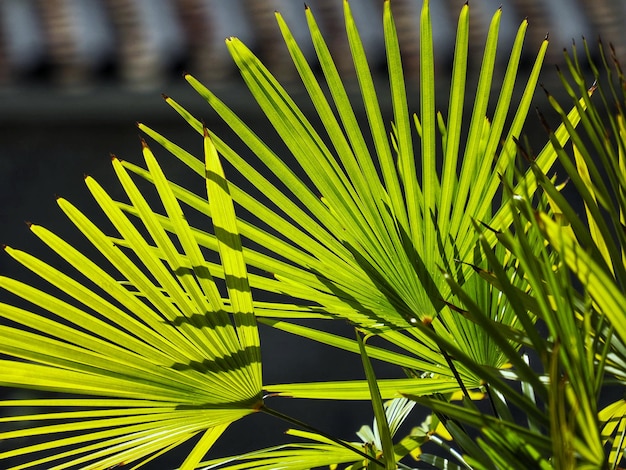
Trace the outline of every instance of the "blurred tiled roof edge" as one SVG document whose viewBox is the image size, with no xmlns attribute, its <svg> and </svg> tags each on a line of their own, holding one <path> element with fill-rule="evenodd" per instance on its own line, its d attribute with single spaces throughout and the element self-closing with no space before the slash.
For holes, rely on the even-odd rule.
<svg viewBox="0 0 626 470">
<path fill-rule="evenodd" d="M 280 11 L 306 56 L 315 64 L 315 56 L 309 37 L 302 2 L 293 0 L 0 0 L 0 121 L 19 120 L 39 113 L 43 119 L 104 118 L 106 113 L 124 116 L 140 108 L 145 112 L 168 112 L 154 95 L 161 92 L 185 96 L 193 94 L 182 78 L 182 71 L 188 71 L 224 96 L 243 101 L 240 80 L 224 43 L 226 36 L 237 36 L 253 50 L 282 82 L 296 85 L 297 78 L 274 18 L 274 11 Z M 512 0 L 502 6 L 498 67 L 503 68 L 520 22 L 527 17 L 529 21 L 524 59 L 529 65 L 547 32 L 551 43 L 546 64 L 561 62 L 562 50 L 586 36 L 593 43 L 600 36 L 615 46 L 618 57 L 626 57 L 626 35 L 622 33 L 626 20 L 626 0 Z M 340 69 L 350 76 L 351 62 L 343 25 L 342 0 L 309 0 L 308 4 L 313 12 Z M 350 4 L 361 33 L 371 67 L 383 78 L 385 67 L 381 20 L 383 0 L 352 0 Z M 418 76 L 420 0 L 391 0 L 401 43 L 406 74 L 410 80 Z M 438 68 L 442 74 L 448 70 L 452 61 L 457 17 L 464 0 L 430 0 Z M 477 69 L 490 18 L 502 4 L 501 0 L 474 0 L 470 5 L 471 31 L 470 44 L 471 56 Z M 129 98 L 133 101 L 133 109 L 128 109 Z M 63 116 L 55 115 L 62 106 Z"/>
</svg>

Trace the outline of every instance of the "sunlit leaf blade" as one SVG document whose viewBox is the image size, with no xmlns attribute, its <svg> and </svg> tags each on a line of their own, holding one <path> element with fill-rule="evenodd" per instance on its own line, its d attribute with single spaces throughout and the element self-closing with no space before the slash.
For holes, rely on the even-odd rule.
<svg viewBox="0 0 626 470">
<path fill-rule="evenodd" d="M 252 363 L 256 365 L 254 388 L 259 389 L 261 385 L 261 370 L 260 343 L 254 311 L 253 301 L 247 274 L 246 263 L 243 256 L 241 242 L 237 226 L 235 211 L 221 164 L 216 149 L 205 129 L 204 140 L 204 150 L 205 154 L 207 190 L 212 209 L 212 217 L 219 246 L 219 251 L 222 264 L 231 307 L 235 321 L 239 341 L 243 350 L 247 351 Z"/>
<path fill-rule="evenodd" d="M 181 465 L 179 470 L 192 470 L 198 467 L 202 459 L 215 442 L 225 430 L 230 423 L 226 423 L 219 426 L 208 429 L 205 432 Z"/>
<path fill-rule="evenodd" d="M 267 385 L 263 388 L 279 396 L 299 398 L 345 400 L 366 400 L 370 398 L 367 382 L 362 380 L 355 381 L 334 381 L 307 383 L 299 383 Z M 459 390 L 458 382 L 451 378 L 417 378 L 413 379 L 378 379 L 377 383 L 383 399 L 397 398 L 403 395 L 429 395 L 435 393 L 452 393 Z M 466 384 L 468 388 L 479 388 L 480 382 Z"/>
<path fill-rule="evenodd" d="M 445 155 L 443 161 L 441 184 L 443 188 L 451 188 L 455 186 L 457 177 L 457 167 L 459 152 L 465 96 L 468 54 L 469 34 L 469 7 L 466 3 L 459 16 L 454 58 L 448 113 L 447 134 L 445 144 Z M 447 233 L 451 215 L 451 210 L 455 192 L 442 190 L 438 218 L 438 225 L 442 233 Z"/>
<path fill-rule="evenodd" d="M 395 455 L 393 448 L 392 434 L 391 434 L 380 391 L 374 371 L 369 358 L 366 352 L 363 338 L 361 338 L 360 333 L 357 332 L 357 339 L 364 368 L 371 400 L 374 412 L 377 435 L 377 439 L 380 443 L 386 470 L 393 470 L 396 468 Z"/>
<path fill-rule="evenodd" d="M 611 442 L 611 448 L 608 461 L 615 466 L 620 462 L 626 449 L 626 442 L 624 437 L 626 432 L 626 402 L 622 399 L 607 406 L 599 412 L 598 417 L 601 423 L 602 435 L 604 442 Z"/>
<path fill-rule="evenodd" d="M 420 118 L 422 127 L 421 144 L 423 211 L 426 224 L 424 228 L 424 250 L 422 254 L 424 264 L 429 268 L 435 264 L 437 249 L 437 236 L 433 226 L 428 222 L 436 218 L 436 204 L 439 194 L 439 183 L 436 172 L 436 146 L 435 137 L 436 127 L 434 54 L 433 47 L 432 28 L 428 1 L 423 1 L 420 22 Z"/>
</svg>

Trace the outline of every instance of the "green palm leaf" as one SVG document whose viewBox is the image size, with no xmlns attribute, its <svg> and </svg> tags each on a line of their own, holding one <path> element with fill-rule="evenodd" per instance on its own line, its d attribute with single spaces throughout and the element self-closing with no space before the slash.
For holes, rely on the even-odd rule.
<svg viewBox="0 0 626 470">
<path fill-rule="evenodd" d="M 452 378 L 452 373 L 437 344 L 415 327 L 421 321 L 432 325 L 437 334 L 473 356 L 477 362 L 499 368 L 507 363 L 506 356 L 492 346 L 489 336 L 447 305 L 453 294 L 441 271 L 453 272 L 483 310 L 509 330 L 516 326 L 515 314 L 493 289 L 476 276 L 471 266 L 482 262 L 474 258 L 476 237 L 471 220 L 479 220 L 501 229 L 512 224 L 511 206 L 505 200 L 500 207 L 493 202 L 503 174 L 509 175 L 516 151 L 516 142 L 525 121 L 547 46 L 544 40 L 518 102 L 513 102 L 527 22 L 523 22 L 518 31 L 492 117 L 487 117 L 491 97 L 501 11 L 497 11 L 491 22 L 469 123 L 462 118 L 467 94 L 469 7 L 463 7 L 460 14 L 447 120 L 441 116 L 442 145 L 435 143 L 437 122 L 429 3 L 424 1 L 421 20 L 422 80 L 420 87 L 420 116 L 409 116 L 399 45 L 389 2 L 385 2 L 383 21 L 394 122 L 387 128 L 380 106 L 378 85 L 374 82 L 348 2 L 344 2 L 345 25 L 359 87 L 359 97 L 349 95 L 310 8 L 304 10 L 328 94 L 279 13 L 277 18 L 284 40 L 317 115 L 309 119 L 276 79 L 241 41 L 229 37 L 226 44 L 249 90 L 290 153 L 285 158 L 273 149 L 209 89 L 187 74 L 186 79 L 243 141 L 257 161 L 253 164 L 215 134 L 208 132 L 217 149 L 252 186 L 253 190 L 231 185 L 233 201 L 260 218 L 264 223 L 239 221 L 240 232 L 252 240 L 262 240 L 263 249 L 243 247 L 246 263 L 273 274 L 273 279 L 250 275 L 251 288 L 287 295 L 293 312 L 309 311 L 331 318 L 341 318 L 380 335 L 415 358 L 413 370 Z M 289 327 L 289 308 L 279 308 L 275 314 L 282 320 L 268 324 L 356 352 L 357 343 L 296 325 Z M 204 172 L 197 158 L 142 123 L 140 128 L 200 175 Z M 202 123 L 169 96 L 166 100 L 198 133 L 204 133 Z M 548 145 L 536 161 L 544 170 L 550 167 L 557 153 Z M 458 373 L 472 385 L 478 378 L 461 364 Z M 175 188 L 177 198 L 188 201 L 199 199 Z M 363 105 L 367 124 L 362 126 L 355 109 Z M 563 127 L 555 135 L 563 144 L 569 136 Z M 569 114 L 574 126 L 579 120 L 578 107 Z M 534 173 L 527 173 L 525 183 L 529 188 L 534 182 Z M 460 136 L 468 131 L 467 145 L 462 150 Z M 205 247 L 204 234 L 195 232 L 197 241 Z M 513 107 L 516 111 L 510 123 L 506 118 Z M 322 122 L 320 130 L 312 124 L 313 118 Z M 129 165 L 128 170 L 150 177 Z M 495 238 L 487 233 L 489 244 L 495 244 Z M 272 317 L 270 307 L 262 315 Z"/>
<path fill-rule="evenodd" d="M 254 309 L 232 203 L 215 148 L 207 135 L 205 142 L 207 190 L 221 265 L 220 278 L 224 278 L 228 297 L 223 300 L 204 255 L 178 201 L 148 146 L 144 145 L 144 157 L 170 225 L 169 234 L 120 161 L 114 158 L 112 164 L 132 204 L 134 220 L 89 176 L 86 185 L 119 234 L 115 239 L 104 233 L 67 200 L 58 199 L 60 207 L 110 264 L 99 266 L 59 237 L 39 226 L 31 225 L 31 230 L 76 271 L 73 277 L 26 253 L 7 247 L 6 252 L 65 295 L 51 294 L 15 280 L 0 277 L 0 286 L 31 304 L 25 308 L 0 303 L 0 315 L 11 322 L 2 328 L 2 385 L 86 396 L 82 398 L 43 398 L 3 401 L 0 406 L 26 410 L 0 419 L 4 424 L 30 421 L 31 425 L 0 433 L 0 439 L 9 442 L 41 436 L 41 443 L 11 444 L 11 450 L 0 452 L 0 459 L 16 458 L 20 463 L 10 468 L 49 467 L 106 468 L 133 461 L 140 465 L 183 442 L 201 436 L 180 468 L 194 468 L 230 423 L 262 407 L 260 349 Z M 28 412 L 29 407 L 43 408 L 46 412 Z"/>
</svg>

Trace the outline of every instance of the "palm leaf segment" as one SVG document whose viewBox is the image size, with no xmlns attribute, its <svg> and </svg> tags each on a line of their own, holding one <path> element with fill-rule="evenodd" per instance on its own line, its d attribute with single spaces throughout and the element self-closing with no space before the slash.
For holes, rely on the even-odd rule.
<svg viewBox="0 0 626 470">
<path fill-rule="evenodd" d="M 117 203 L 90 177 L 86 178 L 87 186 L 119 234 L 115 239 L 105 234 L 74 206 L 62 198 L 57 204 L 111 265 L 103 269 L 62 239 L 39 225 L 31 225 L 29 229 L 71 266 L 76 274 L 71 276 L 22 251 L 7 247 L 4 251 L 59 290 L 54 295 L 9 278 L 0 278 L 0 286 L 29 303 L 23 308 L 0 303 L 0 315 L 9 322 L 1 326 L 1 385 L 64 393 L 43 399 L 11 400 L 0 402 L 1 407 L 46 407 L 48 412 L 1 417 L 4 427 L 15 421 L 31 421 L 29 428 L 2 432 L 0 438 L 13 449 L 0 452 L 0 458 L 22 463 L 11 468 L 50 467 L 108 468 L 124 462 L 145 462 L 195 436 L 203 434 L 181 468 L 194 468 L 228 424 L 258 409 L 261 404 L 261 378 L 259 340 L 233 207 L 214 146 L 206 135 L 205 144 L 207 187 L 221 266 L 208 263 L 189 226 L 179 204 L 149 148 L 144 145 L 143 154 L 167 216 L 156 214 L 117 158 L 112 164 L 132 204 Z M 229 302 L 224 302 L 212 275 L 216 268 L 225 279 Z M 68 393 L 87 396 L 83 398 L 63 398 Z M 161 224 L 166 216 L 170 233 Z M 32 440 L 16 445 L 25 436 Z"/>
</svg>

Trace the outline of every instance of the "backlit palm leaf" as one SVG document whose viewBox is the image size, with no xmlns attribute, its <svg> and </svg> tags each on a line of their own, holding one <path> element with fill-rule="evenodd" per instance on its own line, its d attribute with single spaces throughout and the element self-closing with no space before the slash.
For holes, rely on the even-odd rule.
<svg viewBox="0 0 626 470">
<path fill-rule="evenodd" d="M 289 308 L 297 318 L 315 314 L 344 319 L 370 330 L 401 349 L 419 374 L 453 376 L 436 343 L 415 327 L 420 322 L 431 325 L 437 333 L 482 363 L 502 368 L 507 358 L 492 348 L 489 336 L 444 303 L 452 295 L 440 268 L 454 273 L 490 316 L 508 327 L 517 321 L 504 300 L 476 275 L 469 264 L 456 264 L 457 259 L 480 265 L 473 255 L 476 240 L 471 220 L 479 220 L 500 228 L 512 223 L 510 207 L 493 202 L 502 174 L 507 174 L 516 153 L 515 139 L 519 136 L 528 111 L 548 42 L 543 43 L 519 101 L 512 101 L 527 23 L 520 25 L 502 84 L 492 86 L 501 11 L 495 13 L 488 35 L 470 120 L 467 125 L 462 118 L 467 95 L 469 8 L 464 6 L 460 14 L 447 120 L 443 117 L 441 149 L 435 140 L 437 124 L 434 83 L 432 37 L 428 1 L 423 2 L 421 22 L 421 49 L 420 115 L 410 116 L 397 36 L 389 2 L 385 2 L 383 19 L 394 124 L 386 126 L 378 95 L 348 2 L 344 2 L 345 23 L 367 125 L 360 122 L 350 97 L 310 9 L 305 12 L 328 94 L 308 63 L 280 14 L 276 16 L 286 44 L 324 131 L 317 129 L 273 76 L 242 42 L 232 37 L 226 43 L 250 91 L 288 150 L 284 157 L 270 147 L 212 92 L 188 74 L 186 79 L 235 132 L 257 160 L 241 155 L 217 135 L 210 134 L 220 152 L 256 189 L 232 187 L 233 200 L 263 222 L 239 222 L 242 235 L 262 244 L 263 250 L 243 248 L 247 263 L 274 275 L 274 279 L 250 277 L 252 287 L 297 298 L 298 308 L 289 303 L 275 313 L 282 321 L 266 320 L 272 326 L 357 352 L 356 342 L 289 323 Z M 140 128 L 197 172 L 203 171 L 196 157 L 141 123 Z M 169 96 L 166 100 L 197 132 L 203 132 L 203 124 Z M 540 168 L 548 169 L 557 155 L 548 145 L 536 160 Z M 461 365 L 459 373 L 469 388 L 477 386 L 481 379 Z M 487 118 L 492 88 L 500 88 L 492 117 Z M 562 143 L 568 139 L 564 127 L 555 134 Z M 195 197 L 178 190 L 177 197 L 190 201 Z M 460 136 L 467 129 L 467 144 L 461 149 Z M 573 124 L 579 120 L 577 108 L 569 114 Z M 396 354 L 385 354 L 389 363 L 402 358 Z M 526 186 L 534 184 L 534 174 L 528 173 Z M 511 109 L 516 111 L 509 125 L 506 119 Z M 272 317 L 271 305 L 261 314 Z"/>
<path fill-rule="evenodd" d="M 580 309 L 579 315 L 583 320 L 579 328 L 582 343 L 569 354 L 574 357 L 566 370 L 581 403 L 571 400 L 582 410 L 577 437 L 585 442 L 581 447 L 595 452 L 596 460 L 606 461 L 602 447 L 612 443 L 608 462 L 614 468 L 620 466 L 626 446 L 623 433 L 624 410 L 621 398 L 599 411 L 595 396 L 604 391 L 600 373 L 606 370 L 611 380 L 624 387 L 626 375 L 626 317 L 624 311 L 626 278 L 624 216 L 626 212 L 626 176 L 624 161 L 626 150 L 624 76 L 612 49 L 609 54 L 600 42 L 600 55 L 603 67 L 598 69 L 589 58 L 594 83 L 590 87 L 598 90 L 599 100 L 592 100 L 585 91 L 590 86 L 574 49 L 574 56 L 567 56 L 572 84 L 562 75 L 562 82 L 573 99 L 581 95 L 587 108 L 581 119 L 582 129 L 577 129 L 572 125 L 555 98 L 550 96 L 551 103 L 568 128 L 573 144 L 571 151 L 558 144 L 550 132 L 550 137 L 566 172 L 580 199 L 565 198 L 546 177 L 538 178 L 543 189 L 554 198 L 553 203 L 563 214 L 558 223 L 546 213 L 539 213 L 535 217 L 546 238 L 561 257 L 565 266 L 580 280 L 586 299 L 585 309 Z M 599 429 L 588 430 L 598 418 L 603 426 Z M 577 204 L 584 206 L 585 219 L 581 217 Z M 555 315 L 558 322 L 565 322 L 559 315 Z"/>
<path fill-rule="evenodd" d="M 0 406 L 24 408 L 22 414 L 1 417 L 4 429 L 13 422 L 29 422 L 28 426 L 0 432 L 0 437 L 10 448 L 0 452 L 0 460 L 20 463 L 11 468 L 48 467 L 108 468 L 125 462 L 144 462 L 196 436 L 201 436 L 181 468 L 194 468 L 229 423 L 257 410 L 262 405 L 259 341 L 232 203 L 215 148 L 206 135 L 205 146 L 207 188 L 221 265 L 221 277 L 225 277 L 228 299 L 225 303 L 180 205 L 149 148 L 144 145 L 143 154 L 170 224 L 168 233 L 119 160 L 113 158 L 113 166 L 129 198 L 136 217 L 128 217 L 93 178 L 86 177 L 87 187 L 120 235 L 111 238 L 66 200 L 58 199 L 59 206 L 109 263 L 107 267 L 98 265 L 56 235 L 35 224 L 29 228 L 74 269 L 72 277 L 22 251 L 7 247 L 4 251 L 56 288 L 54 295 L 15 280 L 0 277 L 0 286 L 26 301 L 17 303 L 21 307 L 0 303 L 0 315 L 9 321 L 1 327 L 1 385 L 64 393 L 45 398 L 3 401 Z M 85 396 L 67 398 L 65 393 Z"/>
</svg>

